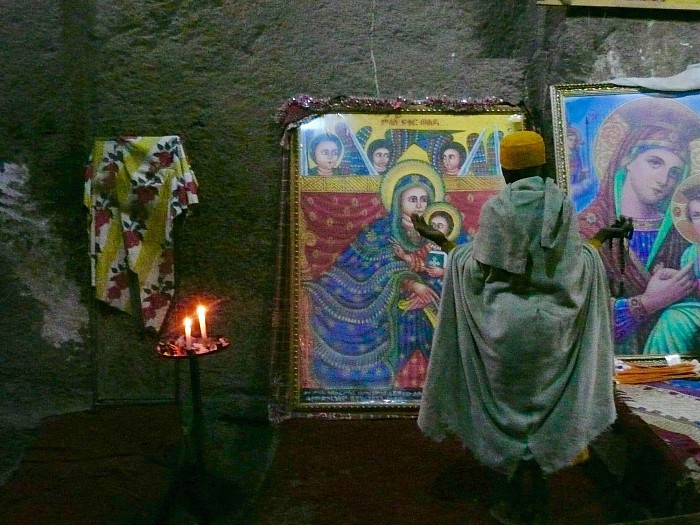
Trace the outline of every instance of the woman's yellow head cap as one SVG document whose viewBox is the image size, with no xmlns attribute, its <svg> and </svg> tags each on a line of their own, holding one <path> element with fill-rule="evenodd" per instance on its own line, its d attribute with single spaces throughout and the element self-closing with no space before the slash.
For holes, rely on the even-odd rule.
<svg viewBox="0 0 700 525">
<path fill-rule="evenodd" d="M 507 135 L 500 141 L 500 162 L 502 167 L 508 170 L 517 170 L 540 166 L 546 164 L 545 153 L 545 147 L 543 138 L 537 133 L 532 131 L 518 131 Z"/>
</svg>

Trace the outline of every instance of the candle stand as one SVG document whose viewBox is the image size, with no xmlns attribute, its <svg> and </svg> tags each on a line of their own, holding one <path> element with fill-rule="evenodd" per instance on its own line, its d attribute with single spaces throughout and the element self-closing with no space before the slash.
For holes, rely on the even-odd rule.
<svg viewBox="0 0 700 525">
<path fill-rule="evenodd" d="M 205 478 L 206 472 L 204 457 L 204 427 L 199 366 L 199 358 L 219 352 L 229 346 L 229 340 L 223 337 L 213 338 L 192 338 L 190 348 L 186 348 L 185 337 L 160 342 L 156 349 L 157 355 L 165 359 L 187 360 L 189 365 L 191 389 L 192 417 L 191 438 L 195 460 L 194 465 L 188 464 L 186 460 L 178 465 L 176 478 L 180 477 L 201 482 Z M 193 500 L 198 500 L 197 493 L 191 495 Z M 189 482 L 190 489 L 195 489 Z M 208 522 L 205 517 L 203 523 Z M 184 457 L 188 457 L 185 452 Z"/>
</svg>

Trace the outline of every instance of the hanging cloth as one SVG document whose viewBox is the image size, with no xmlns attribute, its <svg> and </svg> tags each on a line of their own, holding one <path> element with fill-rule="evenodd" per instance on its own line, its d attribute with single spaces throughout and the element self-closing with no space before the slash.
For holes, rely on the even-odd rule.
<svg viewBox="0 0 700 525">
<path fill-rule="evenodd" d="M 667 77 L 626 77 L 613 79 L 606 82 L 612 84 L 621 86 L 636 87 L 660 91 L 670 91 L 674 92 L 681 91 L 687 91 L 700 89 L 700 64 L 689 64 L 685 70 L 675 75 Z"/>
<path fill-rule="evenodd" d="M 140 312 L 145 327 L 159 332 L 174 295 L 174 249 L 172 231 L 175 218 L 187 210 L 189 206 L 198 202 L 196 179 L 188 164 L 180 138 L 175 135 L 157 137 L 122 137 L 114 139 L 99 139 L 95 141 L 86 170 L 84 202 L 90 213 L 89 230 L 92 283 L 97 299 L 125 312 L 133 313 L 135 299 L 130 292 L 130 273 L 134 274 L 138 283 Z"/>
</svg>

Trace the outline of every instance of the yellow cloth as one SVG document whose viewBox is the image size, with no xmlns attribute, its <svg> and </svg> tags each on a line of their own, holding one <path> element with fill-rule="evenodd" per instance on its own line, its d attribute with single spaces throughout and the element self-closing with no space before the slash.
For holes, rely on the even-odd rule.
<svg viewBox="0 0 700 525">
<path fill-rule="evenodd" d="M 500 141 L 500 162 L 502 167 L 509 170 L 517 170 L 540 166 L 544 165 L 546 161 L 545 154 L 545 148 L 543 138 L 535 132 L 531 131 L 519 131 L 507 135 Z"/>
<path fill-rule="evenodd" d="M 129 271 L 134 273 L 138 282 L 141 315 L 145 327 L 159 331 L 174 295 L 173 237 L 172 232 L 174 219 L 191 205 L 198 202 L 196 179 L 188 164 L 180 138 L 174 135 L 157 137 L 123 137 L 95 140 L 86 172 L 84 204 L 90 211 L 90 251 L 92 267 L 92 284 L 97 298 L 123 311 L 130 312 L 135 298 L 131 296 L 129 288 Z"/>
</svg>

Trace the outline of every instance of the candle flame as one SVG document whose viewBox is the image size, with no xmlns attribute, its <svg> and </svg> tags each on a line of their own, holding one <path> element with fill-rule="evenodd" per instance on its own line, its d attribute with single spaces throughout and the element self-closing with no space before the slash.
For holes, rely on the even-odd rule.
<svg viewBox="0 0 700 525">
<path fill-rule="evenodd" d="M 202 305 L 198 305 L 196 309 L 198 317 L 200 329 L 200 335 L 203 340 L 206 340 L 208 336 L 206 326 L 206 321 L 205 316 L 206 308 Z"/>
<path fill-rule="evenodd" d="M 192 323 L 192 319 L 189 317 L 185 317 L 184 319 L 184 323 L 185 327 L 191 327 Z"/>
</svg>

